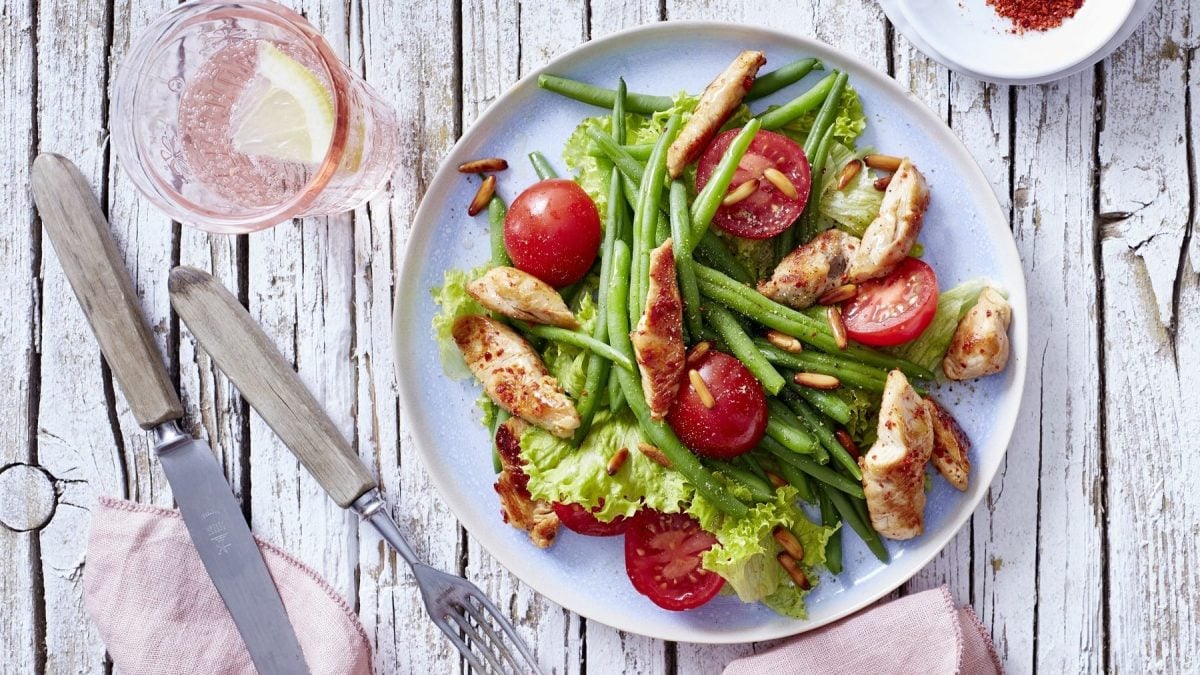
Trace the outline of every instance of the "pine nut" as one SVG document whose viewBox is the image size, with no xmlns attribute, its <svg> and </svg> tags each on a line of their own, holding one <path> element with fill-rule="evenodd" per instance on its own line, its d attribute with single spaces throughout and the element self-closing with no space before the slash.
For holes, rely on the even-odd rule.
<svg viewBox="0 0 1200 675">
<path fill-rule="evenodd" d="M 851 183 L 861 170 L 862 166 L 862 161 L 854 160 L 845 165 L 840 174 L 837 186 L 837 190 L 842 191 Z"/>
<path fill-rule="evenodd" d="M 637 446 L 640 452 L 653 461 L 662 466 L 669 469 L 672 467 L 672 463 L 660 449 L 653 445 L 643 442 L 639 442 Z"/>
<path fill-rule="evenodd" d="M 858 287 L 854 284 L 844 284 L 828 291 L 818 299 L 818 304 L 823 305 L 832 305 L 840 303 L 853 298 L 857 295 Z"/>
<path fill-rule="evenodd" d="M 506 170 L 509 167 L 505 159 L 492 157 L 472 160 L 459 165 L 458 171 L 465 174 L 494 172 Z"/>
<path fill-rule="evenodd" d="M 486 208 L 494 194 L 496 182 L 495 175 L 488 175 L 482 182 L 468 208 L 468 213 L 471 217 L 476 215 Z"/>
<path fill-rule="evenodd" d="M 606 468 L 606 472 L 608 476 L 615 476 L 629 457 L 629 450 L 625 447 L 621 447 L 610 459 Z"/>
<path fill-rule="evenodd" d="M 785 550 L 788 555 L 797 560 L 802 560 L 804 557 L 804 548 L 792 531 L 781 525 L 776 525 L 772 531 L 772 535 L 776 542 Z"/>
<path fill-rule="evenodd" d="M 826 308 L 827 319 L 830 325 L 831 331 L 838 349 L 845 349 L 848 345 L 848 339 L 844 322 L 839 308 L 835 305 L 831 305 Z"/>
<path fill-rule="evenodd" d="M 876 180 L 873 184 L 874 188 L 879 191 L 885 191 L 888 187 L 892 181 L 893 175 L 887 175 Z"/>
<path fill-rule="evenodd" d="M 787 484 L 786 480 L 774 473 L 767 470 L 766 475 L 768 480 L 774 488 L 780 488 L 786 486 Z"/>
<path fill-rule="evenodd" d="M 731 206 L 740 202 L 752 195 L 758 189 L 758 183 L 756 179 L 751 179 L 744 182 L 723 198 L 722 203 L 723 206 Z"/>
<path fill-rule="evenodd" d="M 847 451 L 851 456 L 857 459 L 861 456 L 859 449 L 850 434 L 844 429 L 839 428 L 835 431 L 835 435 L 838 441 Z"/>
<path fill-rule="evenodd" d="M 902 162 L 902 158 L 889 155 L 872 154 L 864 157 L 864 161 L 868 167 L 879 170 L 893 172 L 898 170 Z"/>
<path fill-rule="evenodd" d="M 793 377 L 793 381 L 798 385 L 814 389 L 825 390 L 832 390 L 837 389 L 840 385 L 840 381 L 838 378 L 825 374 L 806 372 L 797 372 Z"/>
<path fill-rule="evenodd" d="M 711 343 L 707 341 L 702 341 L 694 346 L 686 359 L 686 363 L 689 367 L 693 367 L 708 353 L 711 348 Z"/>
<path fill-rule="evenodd" d="M 800 568 L 795 558 L 786 552 L 780 552 L 777 556 L 777 561 L 785 570 L 796 585 L 803 590 L 807 590 L 811 588 L 811 584 L 804 573 Z"/>
<path fill-rule="evenodd" d="M 691 383 L 702 403 L 706 408 L 711 409 L 715 407 L 715 400 L 703 378 L 697 370 L 693 369 L 689 371 L 689 379 Z"/>
<path fill-rule="evenodd" d="M 767 341 L 774 346 L 784 351 L 791 353 L 799 353 L 803 351 L 802 343 L 794 337 L 787 335 L 775 330 L 769 330 L 767 333 Z"/>
<path fill-rule="evenodd" d="M 784 174 L 777 169 L 772 167 L 764 170 L 763 175 L 768 181 L 782 193 L 790 199 L 798 199 L 798 191 L 790 179 Z"/>
</svg>

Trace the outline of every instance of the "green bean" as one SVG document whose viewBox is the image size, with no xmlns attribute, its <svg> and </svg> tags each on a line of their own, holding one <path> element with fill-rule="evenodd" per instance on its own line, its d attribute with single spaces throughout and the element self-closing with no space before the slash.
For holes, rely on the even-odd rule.
<svg viewBox="0 0 1200 675">
<path fill-rule="evenodd" d="M 842 533 L 842 528 L 837 528 L 828 538 L 826 544 L 826 566 L 832 574 L 839 574 L 843 568 Z M 831 500 L 825 492 L 824 488 L 818 487 L 817 496 L 823 525 L 827 527 L 836 527 L 841 520 Z"/>
<path fill-rule="evenodd" d="M 543 74 L 538 79 L 539 87 L 566 97 L 603 108 L 612 108 L 618 92 L 578 81 L 553 75 Z M 674 106 L 674 101 L 669 97 L 627 92 L 625 106 L 628 111 L 637 113 L 648 114 L 669 109 Z"/>
<path fill-rule="evenodd" d="M 841 103 L 840 98 L 848 79 L 848 74 L 844 72 L 839 72 L 830 89 L 815 119 L 803 146 L 806 156 L 812 157 L 829 130 L 833 127 L 838 109 Z M 812 174 L 815 184 L 820 184 L 820 171 L 813 171 Z"/>
<path fill-rule="evenodd" d="M 764 437 L 759 446 L 773 455 L 780 461 L 793 466 L 819 482 L 830 487 L 859 499 L 864 497 L 862 486 L 848 477 L 803 455 L 798 454 L 770 437 Z"/>
<path fill-rule="evenodd" d="M 835 355 L 808 350 L 797 353 L 787 352 L 776 347 L 763 340 L 756 340 L 756 345 L 766 358 L 775 365 L 794 370 L 824 374 L 836 377 L 845 385 L 881 394 L 885 385 L 887 371 L 870 366 L 866 366 L 843 359 Z"/>
<path fill-rule="evenodd" d="M 508 255 L 504 242 L 504 226 L 507 210 L 503 199 L 498 196 L 493 196 L 488 205 L 489 227 L 492 265 L 497 266 L 511 266 L 511 260 Z"/>
<path fill-rule="evenodd" d="M 769 483 L 750 472 L 726 462 L 715 468 L 710 464 L 707 468 L 711 471 L 724 474 L 727 478 L 736 482 L 749 490 L 752 499 L 756 502 L 766 502 L 774 499 L 774 489 Z"/>
<path fill-rule="evenodd" d="M 621 144 L 625 143 L 627 135 L 625 113 L 626 100 L 628 95 L 627 91 L 627 87 L 623 77 L 618 79 L 618 85 L 612 106 L 611 122 L 612 132 L 612 138 L 616 143 Z"/>
<path fill-rule="evenodd" d="M 810 89 L 785 105 L 760 115 L 759 119 L 762 121 L 762 128 L 769 130 L 774 130 L 784 126 L 820 105 L 827 97 L 837 77 L 837 71 L 833 71 Z"/>
<path fill-rule="evenodd" d="M 549 161 L 540 151 L 532 151 L 528 156 L 538 177 L 543 180 L 557 178 L 558 174 Z"/>
<path fill-rule="evenodd" d="M 754 290 L 715 270 L 702 265 L 696 265 L 695 269 L 702 294 L 721 302 L 731 309 L 759 323 L 787 334 L 828 353 L 834 353 L 861 363 L 890 369 L 898 368 L 907 374 L 918 379 L 933 380 L 932 373 L 918 365 L 896 357 L 855 345 L 839 350 L 827 323 L 777 303 Z"/>
<path fill-rule="evenodd" d="M 848 404 L 834 392 L 814 389 L 789 383 L 788 387 L 824 415 L 843 425 L 848 424 L 852 416 L 852 412 Z"/>
<path fill-rule="evenodd" d="M 813 503 L 815 499 L 814 494 L 814 489 L 807 476 L 802 472 L 798 470 L 795 466 L 782 461 L 776 461 L 776 468 L 780 476 L 796 489 L 798 497 L 802 500 L 809 503 Z M 791 452 L 785 448 L 784 452 Z"/>
<path fill-rule="evenodd" d="M 636 182 L 641 182 L 645 168 L 641 162 L 630 155 L 610 136 L 594 125 L 589 125 L 584 130 L 585 134 L 592 140 L 602 156 L 608 159 L 623 173 Z"/>
<path fill-rule="evenodd" d="M 832 143 L 833 127 L 831 126 L 824 133 L 811 157 L 812 158 L 810 168 L 813 183 L 817 192 L 817 198 L 810 200 L 801 216 L 790 230 L 795 232 L 801 240 L 808 241 L 820 231 L 819 216 L 819 204 L 821 187 L 824 183 L 823 175 L 830 147 Z"/>
<path fill-rule="evenodd" d="M 499 452 L 496 440 L 498 429 L 511 415 L 508 411 L 497 405 L 493 404 L 495 408 L 492 424 L 490 428 L 491 436 L 491 449 L 493 468 L 495 473 L 500 473 L 503 468 L 503 464 Z"/>
<path fill-rule="evenodd" d="M 803 58 L 757 77 L 745 96 L 746 101 L 758 100 L 798 81 L 807 75 L 813 70 L 823 68 L 823 64 L 816 58 Z"/>
<path fill-rule="evenodd" d="M 761 479 L 769 483 L 770 480 L 756 458 L 749 454 L 743 454 L 733 461 L 743 465 Z"/>
<path fill-rule="evenodd" d="M 568 344 L 580 348 L 607 359 L 629 372 L 634 372 L 635 367 L 632 359 L 606 343 L 584 333 L 552 326 L 530 324 L 518 321 L 514 321 L 521 331 L 552 341 Z"/>
<path fill-rule="evenodd" d="M 708 266 L 741 283 L 750 284 L 755 281 L 751 274 L 741 262 L 737 260 L 721 240 L 713 231 L 708 230 L 698 243 L 693 240 L 695 256 Z"/>
<path fill-rule="evenodd" d="M 653 149 L 653 144 L 645 143 L 643 144 L 629 144 L 621 146 L 622 150 L 632 158 L 643 162 L 647 161 Z"/>
<path fill-rule="evenodd" d="M 857 462 L 835 437 L 833 429 L 822 420 L 820 415 L 814 410 L 791 389 L 782 393 L 780 397 L 800 418 L 828 452 L 854 479 L 861 481 L 862 477 L 862 472 Z"/>
<path fill-rule="evenodd" d="M 725 344 L 742 363 L 762 384 L 765 390 L 773 395 L 778 394 L 785 384 L 784 378 L 758 350 L 752 340 L 745 332 L 734 316 L 728 310 L 717 304 L 711 303 L 704 306 L 704 313 L 710 324 L 717 330 Z"/>
<path fill-rule="evenodd" d="M 675 114 L 670 117 L 663 133 L 660 137 L 644 173 L 638 196 L 638 204 L 635 210 L 634 227 L 640 240 L 641 246 L 635 249 L 635 256 L 633 260 L 637 274 L 632 283 L 632 287 L 635 292 L 633 300 L 637 308 L 637 315 L 641 315 L 646 299 L 649 281 L 650 256 L 656 237 L 655 227 L 657 223 L 666 170 L 667 150 L 679 129 L 681 122 L 681 115 Z"/>
<path fill-rule="evenodd" d="M 775 399 L 768 397 L 768 405 L 769 411 L 766 429 L 766 435 L 794 452 L 817 457 L 818 463 L 827 457 L 827 453 L 812 436 L 795 422 L 796 416 L 781 403 Z"/>
<path fill-rule="evenodd" d="M 699 241 L 707 230 L 714 215 L 724 198 L 740 162 L 761 127 L 761 121 L 752 118 L 734 138 L 705 185 L 698 193 L 692 205 L 693 241 Z"/>
<path fill-rule="evenodd" d="M 700 295 L 693 267 L 694 261 L 688 253 L 691 249 L 690 240 L 690 214 L 687 201 L 687 189 L 682 181 L 676 180 L 671 183 L 670 194 L 670 219 L 673 248 L 684 312 L 687 327 L 694 340 L 698 339 L 703 329 L 700 313 Z"/>
<path fill-rule="evenodd" d="M 672 469 L 679 472 L 705 498 L 724 513 L 736 517 L 744 517 L 748 511 L 747 507 L 727 492 L 701 464 L 694 454 L 683 444 L 668 426 L 651 418 L 649 408 L 642 393 L 638 375 L 622 369 L 615 372 L 626 399 L 647 439 L 661 450 L 671 463 Z M 633 353 L 624 306 L 628 300 L 630 261 L 629 249 L 623 241 L 618 241 L 614 248 L 613 275 L 614 282 L 610 291 L 607 316 L 609 335 L 614 347 L 628 357 Z"/>
<path fill-rule="evenodd" d="M 850 526 L 866 544 L 871 551 L 877 558 L 885 563 L 889 561 L 889 554 L 879 535 L 871 526 L 868 519 L 864 520 L 846 495 L 836 491 L 828 491 L 827 494 L 844 522 Z"/>
</svg>

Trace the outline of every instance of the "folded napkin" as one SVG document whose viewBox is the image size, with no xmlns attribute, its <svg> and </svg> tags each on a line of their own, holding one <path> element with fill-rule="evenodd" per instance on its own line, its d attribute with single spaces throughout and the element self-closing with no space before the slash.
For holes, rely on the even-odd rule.
<svg viewBox="0 0 1200 675">
<path fill-rule="evenodd" d="M 201 673 L 219 675 L 253 675 L 257 672 L 229 614 L 195 550 L 178 512 L 104 497 L 93 516 L 84 572 L 84 602 L 118 671 L 126 675 L 160 675 L 166 673 Z M 259 547 L 280 594 L 312 675 L 371 675 L 371 656 L 367 636 L 351 607 L 314 571 L 272 544 L 258 540 Z"/>
<path fill-rule="evenodd" d="M 956 608 L 947 589 L 943 586 L 882 604 L 838 622 L 802 635 L 768 651 L 732 661 L 724 671 L 724 675 L 799 674 L 805 673 L 842 674 L 999 675 L 1002 667 L 990 637 L 971 607 Z"/>
</svg>

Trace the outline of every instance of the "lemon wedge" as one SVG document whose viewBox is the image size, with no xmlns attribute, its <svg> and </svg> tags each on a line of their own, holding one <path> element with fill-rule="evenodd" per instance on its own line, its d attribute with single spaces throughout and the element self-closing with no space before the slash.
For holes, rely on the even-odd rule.
<svg viewBox="0 0 1200 675">
<path fill-rule="evenodd" d="M 247 155 L 262 156 L 280 160 L 316 164 L 324 159 L 332 137 L 334 126 L 334 105 L 329 89 L 314 72 L 266 40 L 257 43 L 256 83 L 252 83 L 241 104 L 246 111 L 233 135 L 234 150 Z"/>
</svg>

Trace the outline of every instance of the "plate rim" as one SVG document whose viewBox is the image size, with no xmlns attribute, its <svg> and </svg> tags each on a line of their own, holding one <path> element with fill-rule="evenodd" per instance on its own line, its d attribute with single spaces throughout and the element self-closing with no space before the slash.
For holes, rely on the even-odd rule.
<svg viewBox="0 0 1200 675">
<path fill-rule="evenodd" d="M 415 378 L 406 377 L 401 368 L 400 324 L 405 316 L 413 311 L 418 295 L 429 292 L 415 284 L 398 283 L 393 298 L 391 349 L 403 424 L 401 439 L 410 436 L 431 483 L 459 522 L 498 563 L 542 596 L 579 615 L 617 629 L 657 639 L 700 644 L 732 644 L 784 638 L 813 630 L 858 612 L 903 585 L 945 549 L 973 515 L 987 491 L 986 486 L 953 517 L 941 540 L 934 543 L 926 554 L 918 557 L 909 574 L 901 572 L 874 593 L 869 593 L 825 617 L 779 624 L 777 629 L 758 627 L 721 633 L 705 632 L 697 638 L 692 628 L 658 630 L 641 625 L 622 625 L 621 615 L 562 601 L 536 573 L 536 565 L 504 560 L 492 552 L 494 522 L 482 522 L 450 497 L 453 480 L 432 470 L 423 449 L 436 447 L 431 431 L 422 417 L 409 414 L 421 399 Z M 436 232 L 430 213 L 438 208 L 427 199 L 434 186 L 457 174 L 455 163 L 475 128 L 485 125 L 508 107 L 507 103 L 531 87 L 536 90 L 538 77 L 590 52 L 609 48 L 622 40 L 645 39 L 648 33 L 734 30 L 790 43 L 821 58 L 821 51 L 868 80 L 911 113 L 933 122 L 936 136 L 930 139 L 972 169 L 966 179 L 973 191 L 991 195 L 988 205 L 993 214 L 986 221 L 1010 223 L 981 168 L 961 141 L 932 110 L 900 84 L 859 57 L 811 37 L 763 27 L 724 21 L 691 20 L 656 22 L 626 29 L 574 46 L 518 80 L 491 103 L 457 139 L 430 180 L 411 222 L 411 234 L 406 242 L 396 280 L 418 279 L 417 269 L 423 261 L 415 253 Z M 1005 227 L 1000 242 L 1004 259 L 1015 264 L 1015 283 L 1005 284 L 1015 311 L 1010 333 L 1014 353 L 1023 357 L 1012 360 L 1014 394 L 998 412 L 993 434 L 1004 439 L 1004 449 L 985 483 L 990 487 L 1008 451 L 1025 390 L 1028 350 L 1027 322 L 1028 316 L 1025 273 L 1011 229 Z"/>
</svg>

